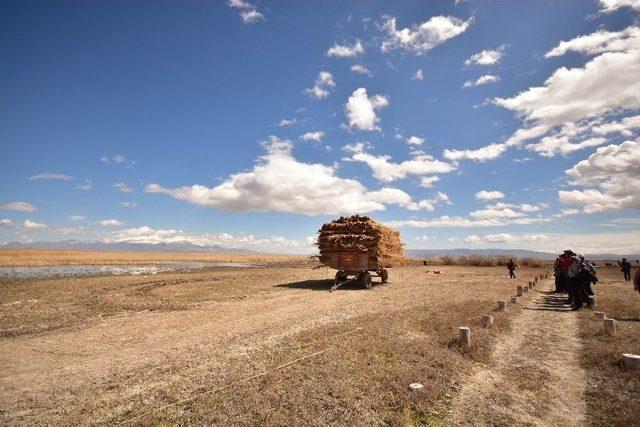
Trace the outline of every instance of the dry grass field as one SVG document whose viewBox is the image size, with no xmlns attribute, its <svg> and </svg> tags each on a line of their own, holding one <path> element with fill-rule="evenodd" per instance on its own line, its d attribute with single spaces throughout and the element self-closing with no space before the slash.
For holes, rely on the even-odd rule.
<svg viewBox="0 0 640 427">
<path fill-rule="evenodd" d="M 509 280 L 503 267 L 420 266 L 412 265 L 392 270 L 390 283 L 365 290 L 351 285 L 329 294 L 334 272 L 298 258 L 277 258 L 276 263 L 253 269 L 215 269 L 144 276 L 108 276 L 39 280 L 0 279 L 0 417 L 3 425 L 44 424 L 147 424 L 326 425 L 346 424 L 437 425 L 456 423 L 465 399 L 478 400 L 472 384 L 503 365 L 507 356 L 530 340 L 519 339 L 524 329 L 539 322 L 543 338 L 552 329 L 551 322 L 537 317 L 546 312 L 528 309 L 544 293 L 539 289 L 509 307 L 506 313 L 496 311 L 496 301 L 514 295 L 515 284 L 524 284 L 544 269 L 521 268 L 518 280 Z M 552 312 L 579 325 L 581 355 L 574 351 L 588 377 L 585 404 L 589 423 L 639 422 L 635 415 L 615 418 L 622 408 L 638 407 L 638 395 L 631 395 L 637 377 L 620 369 L 619 354 L 622 350 L 639 353 L 638 340 L 630 346 L 620 342 L 639 331 L 640 321 L 625 320 L 620 337 L 605 337 L 587 311 L 583 313 Z M 563 384 L 550 366 L 550 378 L 524 373 L 514 376 L 514 393 L 540 394 L 540 402 L 548 402 L 548 383 Z M 601 306 L 622 317 L 638 318 L 637 304 L 624 309 L 615 301 L 622 286 L 608 270 L 597 291 L 602 289 Z M 456 340 L 459 325 L 472 328 L 472 348 L 463 351 Z M 494 327 L 482 328 L 481 315 L 493 314 Z M 552 342 L 559 343 L 570 328 L 560 327 L 561 334 Z M 423 390 L 410 391 L 409 383 L 423 383 Z M 614 399 L 611 407 L 602 406 L 601 398 Z M 626 299 L 640 303 L 640 295 L 626 295 Z M 499 349 L 505 343 L 513 347 L 509 352 Z M 547 353 L 524 347 L 522 351 Z M 72 259 L 67 253 L 55 259 Z"/>
<path fill-rule="evenodd" d="M 180 261 L 199 262 L 233 262 L 255 264 L 276 264 L 306 261 L 309 257 L 303 256 L 239 253 L 194 253 L 190 252 L 180 253 L 154 252 L 111 252 L 68 250 L 29 249 L 0 249 L 0 267 L 28 267 L 66 265 L 99 265 L 163 263 Z"/>
</svg>

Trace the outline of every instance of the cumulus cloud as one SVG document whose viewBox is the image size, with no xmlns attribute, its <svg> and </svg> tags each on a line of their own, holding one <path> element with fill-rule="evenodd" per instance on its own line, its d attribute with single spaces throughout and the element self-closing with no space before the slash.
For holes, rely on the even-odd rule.
<svg viewBox="0 0 640 427">
<path fill-rule="evenodd" d="M 466 237 L 465 236 L 464 242 L 469 244 L 473 244 L 478 243 L 481 241 L 480 237 L 477 235 L 470 235 Z"/>
<path fill-rule="evenodd" d="M 333 79 L 332 74 L 326 71 L 321 71 L 316 79 L 313 87 L 311 88 L 305 89 L 305 91 L 308 95 L 317 99 L 323 99 L 329 96 L 333 89 L 336 85 Z"/>
<path fill-rule="evenodd" d="M 37 230 L 47 228 L 46 224 L 30 220 L 31 219 L 27 219 L 23 222 L 23 226 L 25 229 L 32 230 Z"/>
<path fill-rule="evenodd" d="M 352 152 L 351 156 L 344 159 L 347 161 L 353 161 L 362 162 L 369 166 L 373 173 L 374 177 L 383 182 L 391 182 L 395 180 L 405 178 L 409 175 L 415 175 L 422 176 L 448 173 L 453 171 L 457 168 L 449 163 L 436 159 L 432 156 L 420 151 L 414 152 L 412 159 L 397 163 L 392 162 L 390 156 L 386 155 L 376 156 L 366 152 L 363 145 L 357 145 L 355 146 L 346 146 L 344 150 Z"/>
<path fill-rule="evenodd" d="M 330 57 L 355 57 L 364 53 L 364 48 L 360 40 L 356 40 L 353 45 L 341 45 L 335 44 L 327 51 L 326 55 Z"/>
<path fill-rule="evenodd" d="M 595 153 L 566 171 L 571 184 L 584 188 L 580 190 L 558 191 L 558 199 L 562 203 L 580 206 L 588 213 L 625 209 L 640 209 L 640 141 L 626 141 L 619 145 L 610 145 L 598 148 Z"/>
<path fill-rule="evenodd" d="M 410 145 L 417 146 L 421 145 L 426 141 L 424 137 L 420 137 L 412 135 L 413 136 L 404 137 L 402 134 L 398 133 L 395 136 L 396 139 L 405 141 Z"/>
<path fill-rule="evenodd" d="M 274 211 L 298 213 L 308 215 L 324 215 L 342 213 L 362 213 L 386 209 L 385 204 L 399 204 L 399 190 L 394 192 L 396 198 L 392 201 L 380 199 L 380 192 L 370 192 L 357 180 L 340 178 L 336 173 L 336 167 L 297 161 L 292 154 L 293 145 L 290 141 L 271 136 L 268 141 L 262 141 L 266 152 L 254 166 L 251 171 L 233 174 L 223 183 L 213 188 L 197 185 L 169 189 L 156 184 L 150 184 L 145 187 L 145 192 L 166 194 L 189 203 L 238 211 Z M 402 204 L 406 205 L 407 199 L 402 195 Z M 391 190 L 384 190 L 388 195 Z"/>
<path fill-rule="evenodd" d="M 466 21 L 450 16 L 435 16 L 424 22 L 418 25 L 414 25 L 409 28 L 397 29 L 396 17 L 388 16 L 384 16 L 382 22 L 379 26 L 385 35 L 381 45 L 381 51 L 386 52 L 398 49 L 403 50 L 420 55 L 452 38 L 462 34 L 469 26 L 473 21 L 473 17 Z"/>
<path fill-rule="evenodd" d="M 12 220 L 7 218 L 5 218 L 0 220 L 0 226 L 3 227 L 13 227 L 13 225 L 14 225 Z"/>
<path fill-rule="evenodd" d="M 495 218 L 500 219 L 507 219 L 523 217 L 526 215 L 521 212 L 517 212 L 510 208 L 484 208 L 484 209 L 472 211 L 469 215 L 476 219 L 491 219 Z"/>
<path fill-rule="evenodd" d="M 317 131 L 313 132 L 308 132 L 300 136 L 300 138 L 304 141 L 309 141 L 320 142 L 325 134 L 325 132 L 321 131 Z"/>
<path fill-rule="evenodd" d="M 412 79 L 422 81 L 424 78 L 423 69 L 418 69 L 414 75 L 413 74 Z"/>
<path fill-rule="evenodd" d="M 250 234 L 210 233 L 194 233 L 176 229 L 156 229 L 146 226 L 110 232 L 104 242 L 113 243 L 119 242 L 153 244 L 172 243 L 182 243 L 186 242 L 203 247 L 208 246 L 219 246 L 227 248 L 238 248 L 260 250 L 294 251 L 299 249 L 308 250 L 312 248 L 312 239 L 298 240 L 288 239 L 278 236 L 260 237 Z"/>
<path fill-rule="evenodd" d="M 378 124 L 380 120 L 376 113 L 376 111 L 388 106 L 389 102 L 385 96 L 379 95 L 368 96 L 366 88 L 357 88 L 349 98 L 345 106 L 346 113 L 349 123 L 349 127 L 365 131 L 370 131 L 379 130 Z"/>
<path fill-rule="evenodd" d="M 125 183 L 121 182 L 120 182 L 118 182 L 113 184 L 113 187 L 124 193 L 129 193 L 134 191 Z"/>
<path fill-rule="evenodd" d="M 114 219 L 107 219 L 97 222 L 102 226 L 113 227 L 122 226 L 126 224 L 122 221 Z"/>
<path fill-rule="evenodd" d="M 441 180 L 438 176 L 424 176 L 426 177 L 421 177 L 420 186 L 426 188 L 430 188 L 434 185 L 433 184 Z"/>
<path fill-rule="evenodd" d="M 42 173 L 40 174 L 34 175 L 28 178 L 30 180 L 62 180 L 66 181 L 74 179 L 73 178 L 73 176 L 67 174 L 57 173 Z"/>
<path fill-rule="evenodd" d="M 483 50 L 473 55 L 466 60 L 465 61 L 465 65 L 469 66 L 474 64 L 479 65 L 493 65 L 499 63 L 502 57 L 507 46 L 504 44 L 495 49 L 491 50 Z"/>
<path fill-rule="evenodd" d="M 243 0 L 228 0 L 229 7 L 240 10 L 239 11 L 240 16 L 244 24 L 252 24 L 262 20 L 264 20 L 264 15 L 258 11 L 256 7 L 248 2 Z"/>
<path fill-rule="evenodd" d="M 364 66 L 360 64 L 356 64 L 352 66 L 351 67 L 351 71 L 356 73 L 365 75 L 370 76 L 372 76 L 372 72 L 367 68 Z"/>
<path fill-rule="evenodd" d="M 622 120 L 616 121 L 612 121 L 598 125 L 593 126 L 590 130 L 597 135 L 608 135 L 614 133 L 619 133 L 626 137 L 633 135 L 634 131 L 640 130 L 640 115 L 624 117 Z"/>
<path fill-rule="evenodd" d="M 617 52 L 640 48 L 640 27 L 629 27 L 623 30 L 615 32 L 603 30 L 599 30 L 593 33 L 576 37 L 570 40 L 561 42 L 551 50 L 544 55 L 548 58 L 564 55 L 568 52 L 573 52 L 592 55 L 608 52 Z"/>
<path fill-rule="evenodd" d="M 635 77 L 640 74 L 640 49 L 638 45 L 638 27 L 631 27 L 618 32 L 599 31 L 561 43 L 549 52 L 547 56 L 556 56 L 572 51 L 595 56 L 582 67 L 570 68 L 560 67 L 540 86 L 530 88 L 510 98 L 497 98 L 493 100 L 495 104 L 515 112 L 523 121 L 524 126 L 503 143 L 494 143 L 472 150 L 445 150 L 445 157 L 451 160 L 467 159 L 483 161 L 498 158 L 511 147 L 519 146 L 526 140 L 546 136 L 546 140 L 531 143 L 525 148 L 547 156 L 564 154 L 584 148 L 596 146 L 604 142 L 593 132 L 592 125 L 605 131 L 612 115 L 626 114 L 640 109 L 640 79 Z M 631 135 L 630 128 L 621 128 L 627 136 Z M 571 127 L 581 129 L 580 132 L 573 132 Z M 621 120 L 615 123 L 620 128 Z"/>
<path fill-rule="evenodd" d="M 491 191 L 483 190 L 476 193 L 475 194 L 475 198 L 478 200 L 486 201 L 499 199 L 503 199 L 505 196 L 503 192 L 497 191 Z"/>
<path fill-rule="evenodd" d="M 464 83 L 463 87 L 467 88 L 469 87 L 473 87 L 497 82 L 501 79 L 497 76 L 493 75 L 484 75 L 475 80 L 469 80 Z"/>
<path fill-rule="evenodd" d="M 631 8 L 637 11 L 640 11 L 640 0 L 600 0 L 599 2 L 601 7 L 601 11 L 605 13 L 610 13 L 615 11 L 620 8 L 627 7 Z"/>
<path fill-rule="evenodd" d="M 37 210 L 35 206 L 31 204 L 26 202 L 17 201 L 15 202 L 11 202 L 1 205 L 0 206 L 0 210 L 16 211 L 23 212 L 33 212 Z"/>
</svg>

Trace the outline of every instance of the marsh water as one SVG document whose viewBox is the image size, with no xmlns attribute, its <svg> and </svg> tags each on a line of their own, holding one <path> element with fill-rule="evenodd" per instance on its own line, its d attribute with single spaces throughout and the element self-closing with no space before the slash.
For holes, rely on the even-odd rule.
<svg viewBox="0 0 640 427">
<path fill-rule="evenodd" d="M 183 261 L 179 262 L 140 264 L 134 265 L 128 264 L 106 265 L 70 265 L 50 266 L 28 267 L 0 267 L 0 278 L 17 278 L 28 279 L 32 278 L 75 277 L 103 275 L 123 275 L 127 274 L 136 275 L 150 275 L 172 271 L 217 268 L 250 268 L 255 266 L 250 264 L 238 263 L 212 262 L 195 262 Z"/>
</svg>

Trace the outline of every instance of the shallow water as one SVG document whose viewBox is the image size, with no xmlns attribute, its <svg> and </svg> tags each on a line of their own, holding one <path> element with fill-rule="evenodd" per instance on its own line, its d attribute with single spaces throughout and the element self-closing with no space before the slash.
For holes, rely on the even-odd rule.
<svg viewBox="0 0 640 427">
<path fill-rule="evenodd" d="M 136 275 L 151 275 L 164 272 L 210 268 L 232 267 L 243 268 L 255 267 L 249 264 L 237 263 L 209 262 L 184 262 L 175 262 L 156 264 L 130 265 L 68 265 L 36 267 L 0 267 L 0 278 L 17 278 L 28 279 L 32 278 L 75 277 L 102 275 L 123 275 L 127 274 Z"/>
</svg>

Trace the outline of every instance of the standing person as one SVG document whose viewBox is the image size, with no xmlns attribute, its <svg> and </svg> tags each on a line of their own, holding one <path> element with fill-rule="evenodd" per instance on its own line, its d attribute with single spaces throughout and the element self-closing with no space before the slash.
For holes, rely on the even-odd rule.
<svg viewBox="0 0 640 427">
<path fill-rule="evenodd" d="M 515 271 L 516 267 L 517 267 L 514 261 L 510 258 L 508 264 L 507 262 L 507 267 L 509 271 L 509 277 L 514 279 L 516 278 Z"/>
<path fill-rule="evenodd" d="M 571 301 L 573 311 L 580 310 L 584 303 L 584 293 L 582 284 L 580 281 L 580 274 L 582 270 L 580 259 L 572 252 L 570 252 L 570 259 L 569 257 L 570 264 L 567 270 L 569 297 Z"/>
<path fill-rule="evenodd" d="M 640 267 L 638 267 L 635 272 L 633 284 L 634 284 L 634 290 L 640 292 Z"/>
<path fill-rule="evenodd" d="M 573 262 L 572 258 L 574 254 L 571 250 L 565 250 L 561 257 L 561 264 L 560 264 L 563 286 L 566 290 L 568 294 L 567 304 L 573 305 L 573 290 L 570 286 L 569 274 L 568 271 Z"/>
<path fill-rule="evenodd" d="M 589 262 L 582 253 L 577 255 L 577 256 L 580 261 L 580 272 L 578 273 L 579 283 L 579 289 L 582 299 L 592 308 L 596 307 L 591 303 L 595 303 L 595 295 L 591 285 L 597 283 L 598 281 L 596 270 L 594 264 Z"/>
<path fill-rule="evenodd" d="M 623 273 L 625 282 L 626 281 L 630 281 L 631 279 L 631 275 L 630 273 L 631 269 L 631 265 L 627 260 L 626 258 L 623 258 L 619 265 L 620 265 L 620 268 Z"/>
<path fill-rule="evenodd" d="M 554 268 L 555 288 L 554 293 L 561 293 L 566 291 L 563 285 L 562 268 L 561 269 L 562 259 L 562 255 L 560 255 L 555 259 L 553 270 Z"/>
</svg>

